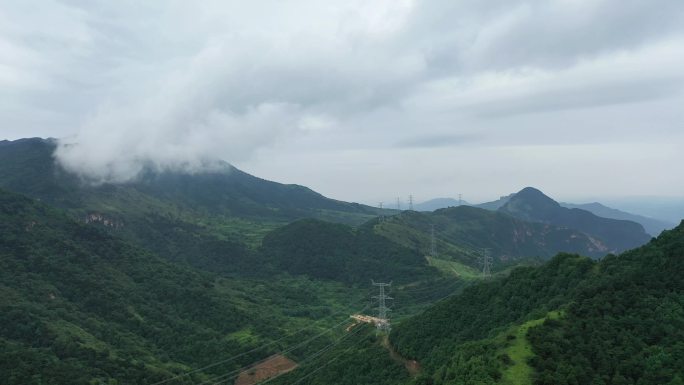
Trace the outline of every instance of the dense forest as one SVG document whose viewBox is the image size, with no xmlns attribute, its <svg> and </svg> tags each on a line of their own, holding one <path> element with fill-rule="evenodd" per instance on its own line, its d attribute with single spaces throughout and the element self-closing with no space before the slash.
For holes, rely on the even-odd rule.
<svg viewBox="0 0 684 385">
<path fill-rule="evenodd" d="M 249 262 L 240 267 L 225 250 L 215 265 L 224 269 L 198 269 L 187 263 L 177 263 L 115 236 L 105 228 L 77 222 L 64 212 L 23 196 L 0 190 L 0 371 L 3 384 L 84 384 L 93 382 L 150 384 L 190 372 L 173 383 L 193 383 L 224 375 L 285 349 L 293 360 L 304 359 L 343 335 L 349 314 L 369 309 L 370 278 L 376 278 L 383 270 L 372 259 L 373 252 L 400 253 L 405 259 L 389 264 L 398 284 L 395 293 L 405 312 L 418 309 L 459 289 L 463 283 L 428 266 L 422 257 L 371 232 L 355 230 L 348 226 L 310 220 L 296 222 L 268 236 L 262 248 L 245 251 L 241 260 Z M 193 369 L 213 364 L 221 357 L 240 356 L 196 373 Z M 209 248 L 213 245 L 200 239 L 187 242 Z M 331 255 L 334 259 L 316 263 L 317 255 Z M 211 255 L 211 250 L 197 249 L 198 257 Z M 302 229 L 321 236 L 303 237 Z M 289 348 L 303 340 L 308 342 L 295 349 Z M 368 263 L 376 269 L 361 268 Z"/>
<path fill-rule="evenodd" d="M 674 230 L 665 232 L 647 245 L 618 256 L 611 255 L 598 262 L 583 257 L 565 254 L 559 255 L 540 268 L 518 268 L 505 278 L 472 286 L 455 296 L 398 325 L 389 337 L 398 350 L 405 357 L 418 359 L 425 369 L 416 383 L 444 384 L 449 383 L 506 383 L 513 366 L 528 366 L 526 377 L 516 379 L 515 383 L 556 384 L 680 384 L 684 373 L 684 278 L 680 275 L 684 268 L 684 223 Z M 521 337 L 532 352 L 517 363 L 510 355 Z M 516 334 L 520 329 L 526 333 Z"/>
<path fill-rule="evenodd" d="M 386 378 L 392 378 L 394 384 L 421 385 L 463 384 L 681 384 L 684 377 L 684 281 L 680 273 L 684 268 L 684 223 L 675 229 L 664 233 L 647 245 L 618 256 L 610 255 L 599 261 L 573 254 L 560 254 L 542 266 L 516 268 L 506 277 L 475 284 L 415 316 L 399 321 L 389 335 L 391 347 L 384 346 L 382 335 L 368 334 L 351 349 L 342 343 L 325 356 L 287 375 L 277 384 L 386 384 Z M 388 349 L 396 350 L 403 361 L 414 359 L 419 363 L 420 372 L 408 372 Z M 368 372 L 380 356 L 395 358 L 382 365 L 381 375 L 369 376 Z"/>
<path fill-rule="evenodd" d="M 59 175 L 45 156 L 46 141 L 30 139 L 17 148 L 7 144 L 0 154 L 14 160 L 0 167 L 4 183 L 48 202 L 0 190 L 0 382 L 4 384 L 135 384 L 229 382 L 277 352 L 296 363 L 296 369 L 266 382 L 274 384 L 440 385 L 445 384 L 681 384 L 684 377 L 684 280 L 679 272 L 684 271 L 684 224 L 637 249 L 597 260 L 603 249 L 599 241 L 576 230 L 520 220 L 506 214 L 469 207 L 446 208 L 429 214 L 410 211 L 360 222 L 372 216 L 373 210 L 330 200 L 297 186 L 275 184 L 235 171 L 232 179 L 216 175 L 197 178 L 152 174 L 133 185 L 89 187 Z M 378 334 L 371 325 L 351 324 L 350 313 L 374 314 L 370 280 L 391 281 L 392 332 Z M 491 247 L 496 263 L 495 274 L 485 279 L 477 270 L 482 247 Z M 215 199 L 193 183 L 198 182 L 231 195 Z M 252 197 L 240 207 L 240 194 Z M 433 228 L 435 233 L 435 253 L 431 249 Z M 316 201 L 314 211 L 302 209 Z M 320 220 L 332 215 L 337 223 Z M 556 250 L 567 250 L 545 261 Z"/>
<path fill-rule="evenodd" d="M 346 225 L 330 223 L 312 219 L 295 222 L 269 233 L 263 240 L 262 252 L 267 263 L 272 264 L 275 270 L 350 283 L 362 283 L 367 284 L 370 280 L 387 281 L 393 280 L 398 284 L 413 282 L 436 275 L 436 269 L 427 266 L 424 256 L 418 252 L 394 243 L 382 236 L 375 234 L 371 228 L 354 229 Z"/>
<path fill-rule="evenodd" d="M 152 383 L 212 362 L 230 352 L 245 352 L 270 341 L 278 342 L 185 379 L 190 382 L 249 364 L 301 339 L 313 336 L 366 303 L 366 292 L 356 293 L 336 283 L 313 283 L 307 279 L 282 275 L 275 281 L 244 279 L 240 281 L 170 263 L 149 252 L 116 239 L 100 229 L 75 222 L 60 211 L 18 195 L 0 191 L 0 371 L 2 384 L 86 384 L 94 381 L 106 383 Z M 296 356 L 328 343 L 331 337 L 325 335 L 291 354 Z"/>
</svg>

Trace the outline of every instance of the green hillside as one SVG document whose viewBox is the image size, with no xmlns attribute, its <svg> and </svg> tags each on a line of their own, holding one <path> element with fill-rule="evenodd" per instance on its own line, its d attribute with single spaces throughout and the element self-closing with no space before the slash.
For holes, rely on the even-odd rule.
<svg viewBox="0 0 684 385">
<path fill-rule="evenodd" d="M 262 252 L 276 271 L 286 271 L 292 274 L 303 274 L 315 278 L 327 279 L 350 283 L 354 282 L 367 284 L 372 279 L 388 282 L 392 280 L 399 285 L 418 281 L 438 274 L 437 270 L 429 267 L 424 257 L 415 251 L 402 246 L 376 234 L 368 228 L 354 229 L 348 226 L 309 219 L 295 222 L 269 233 L 263 240 Z"/>
<path fill-rule="evenodd" d="M 431 213 L 409 211 L 390 217 L 374 225 L 374 232 L 427 256 L 431 251 L 431 236 L 434 225 L 435 239 L 435 255 L 438 259 L 456 261 L 476 267 L 483 248 L 488 248 L 495 260 L 495 268 L 500 270 L 531 257 L 548 258 L 559 252 L 577 253 L 598 257 L 605 255 L 605 250 L 600 241 L 591 238 L 580 232 L 570 229 L 523 221 L 504 214 L 467 206 L 461 206 L 437 210 Z"/>
<path fill-rule="evenodd" d="M 571 228 L 582 232 L 601 241 L 610 252 L 617 253 L 640 246 L 649 241 L 651 237 L 646 232 L 641 224 L 628 220 L 622 220 L 600 217 L 589 211 L 577 208 L 566 208 L 536 189 L 527 187 L 512 196 L 498 211 L 526 221 L 539 222 L 561 227 Z"/>
<path fill-rule="evenodd" d="M 391 341 L 404 357 L 417 359 L 425 369 L 423 380 L 435 384 L 458 383 L 468 378 L 475 383 L 506 383 L 517 378 L 513 383 L 558 384 L 657 384 L 678 383 L 683 373 L 684 280 L 679 273 L 684 267 L 684 224 L 642 247 L 619 256 L 610 256 L 599 262 L 567 254 L 559 255 L 540 268 L 519 268 L 503 279 L 469 287 L 459 294 L 398 325 L 391 335 Z M 556 310 L 563 310 L 560 316 L 547 316 Z M 520 345 L 520 337 L 529 340 Z"/>
<path fill-rule="evenodd" d="M 297 219 L 310 217 L 357 225 L 375 217 L 379 211 L 371 207 L 329 199 L 307 188 L 296 185 L 285 185 L 257 178 L 226 164 L 224 170 L 211 173 L 188 175 L 167 172 L 159 174 L 150 172 L 135 181 L 123 184 L 89 185 L 56 165 L 52 154 L 56 145 L 54 141 L 33 138 L 0 142 L 0 188 L 21 193 L 66 210 L 73 219 L 99 227 L 117 237 L 136 244 L 170 260 L 184 262 L 196 267 L 224 274 L 242 275 L 251 271 L 250 262 L 263 237 L 271 230 Z"/>
<path fill-rule="evenodd" d="M 319 332 L 366 304 L 368 291 L 351 289 L 334 282 L 315 282 L 282 274 L 265 280 L 229 279 L 170 263 L 149 252 L 116 239 L 100 229 L 75 222 L 60 211 L 18 195 L 0 191 L 0 384 L 28 384 L 153 383 L 212 363 L 221 357 L 229 357 L 277 339 L 278 342 L 173 383 L 191 383 L 238 368 Z M 328 343 L 333 336 L 327 334 L 291 353 L 295 358 Z"/>
<path fill-rule="evenodd" d="M 393 383 L 411 385 L 472 384 L 681 384 L 684 376 L 684 280 L 680 273 L 684 268 L 684 222 L 679 227 L 662 235 L 648 244 L 619 256 L 611 255 L 599 261 L 571 254 L 561 254 L 539 267 L 523 267 L 515 269 L 507 276 L 473 285 L 417 315 L 396 323 L 389 337 L 392 346 L 404 361 L 416 359 L 420 370 L 415 374 L 398 365 L 386 365 L 384 376 L 398 379 Z M 366 371 L 320 363 L 320 371 L 312 374 L 303 369 L 289 375 L 300 384 L 320 384 L 326 378 L 329 384 L 383 384 L 384 377 L 369 376 Z M 337 351 L 340 361 L 351 355 L 361 362 L 375 358 L 382 344 L 379 339 L 367 341 L 351 352 Z"/>
<path fill-rule="evenodd" d="M 402 305 L 395 316 L 400 319 L 460 289 L 464 282 L 428 266 L 423 257 L 367 230 L 313 220 L 302 220 L 281 228 L 266 237 L 263 248 L 248 253 L 254 273 L 240 275 L 211 273 L 164 259 L 151 252 L 112 236 L 102 228 L 77 222 L 64 212 L 22 196 L 0 190 L 0 384 L 22 384 L 153 383 L 188 373 L 172 383 L 195 383 L 227 375 L 273 353 L 285 350 L 288 357 L 300 362 L 344 335 L 349 314 L 360 312 L 375 314 L 369 306 L 371 278 L 384 279 L 388 272 L 396 282 L 390 292 Z M 214 366 L 218 358 L 237 357 Z M 207 370 L 195 371 L 210 364 Z"/>
<path fill-rule="evenodd" d="M 212 172 L 193 174 L 148 171 L 136 180 L 122 184 L 91 185 L 64 171 L 55 163 L 53 156 L 57 143 L 51 139 L 32 138 L 0 142 L 0 187 L 25 194 L 64 208 L 103 210 L 110 208 L 123 212 L 145 209 L 158 209 L 171 205 L 177 210 L 205 215 L 210 214 L 242 218 L 272 219 L 284 221 L 305 217 L 339 218 L 343 222 L 360 223 L 377 214 L 379 210 L 368 206 L 329 199 L 305 187 L 291 184 L 287 185 L 256 178 L 224 162 L 223 169 Z"/>
</svg>

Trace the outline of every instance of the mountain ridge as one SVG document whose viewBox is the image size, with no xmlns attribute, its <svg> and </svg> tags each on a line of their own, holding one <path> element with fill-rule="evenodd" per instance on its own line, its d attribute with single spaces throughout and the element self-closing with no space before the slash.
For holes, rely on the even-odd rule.
<svg viewBox="0 0 684 385">
<path fill-rule="evenodd" d="M 653 236 L 659 235 L 662 231 L 674 228 L 676 224 L 641 215 L 635 214 L 609 207 L 599 202 L 577 204 L 573 203 L 559 202 L 563 207 L 572 208 L 577 208 L 592 212 L 593 213 L 598 216 L 606 218 L 628 220 L 639 223 L 643 226 L 646 232 Z"/>
<path fill-rule="evenodd" d="M 530 187 L 526 187 L 514 195 L 501 207 L 497 211 L 525 220 L 542 223 L 546 223 L 578 230 L 602 240 L 610 248 L 611 252 L 618 253 L 644 244 L 651 238 L 640 224 L 631 221 L 611 219 L 600 217 L 588 211 L 574 208 L 570 209 L 563 207 L 557 202 L 544 194 L 540 190 Z"/>
</svg>

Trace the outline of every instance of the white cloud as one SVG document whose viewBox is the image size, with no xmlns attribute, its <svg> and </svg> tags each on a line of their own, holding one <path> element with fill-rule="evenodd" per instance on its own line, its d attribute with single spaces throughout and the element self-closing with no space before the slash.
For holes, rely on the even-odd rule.
<svg viewBox="0 0 684 385">
<path fill-rule="evenodd" d="M 121 2 L 0 0 L 0 117 L 6 125 L 0 132 L 11 137 L 43 135 L 66 138 L 56 155 L 62 164 L 94 181 L 123 181 L 136 176 L 143 167 L 197 171 L 214 164 L 217 157 L 282 181 L 304 183 L 329 193 L 326 171 L 316 159 L 335 158 L 334 165 L 378 164 L 377 175 L 399 175 L 409 168 L 411 176 L 458 162 L 469 164 L 460 177 L 481 183 L 483 189 L 495 184 L 477 175 L 491 172 L 495 164 L 528 167 L 514 152 L 494 152 L 487 149 L 523 147 L 541 154 L 557 145 L 570 150 L 598 143 L 607 149 L 604 161 L 594 159 L 598 169 L 610 173 L 614 154 L 628 155 L 616 149 L 636 143 L 681 144 L 681 110 L 684 58 L 684 5 L 678 0 L 569 0 L 360 1 L 173 1 Z M 343 198 L 356 194 L 358 185 L 372 185 L 370 172 L 336 173 L 333 195 Z M 440 156 L 417 162 L 408 155 L 412 149 L 426 151 L 439 147 Z M 661 180 L 653 187 L 671 193 L 684 188 Z M 292 166 L 292 171 L 271 165 L 264 156 Z M 437 173 L 430 185 L 438 196 L 441 187 Z M 405 188 L 400 180 L 382 184 L 396 189 Z M 492 163 L 468 162 L 460 153 Z M 394 161 L 375 161 L 377 151 Z M 654 168 L 657 162 L 645 158 L 641 162 Z M 539 168 L 537 178 L 543 180 L 545 171 Z"/>
</svg>

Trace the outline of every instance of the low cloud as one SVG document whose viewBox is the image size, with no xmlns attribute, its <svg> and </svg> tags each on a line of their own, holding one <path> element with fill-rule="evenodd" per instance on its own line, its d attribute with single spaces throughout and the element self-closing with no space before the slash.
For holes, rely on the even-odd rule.
<svg viewBox="0 0 684 385">
<path fill-rule="evenodd" d="M 457 157 L 447 147 L 546 146 L 597 143 L 609 147 L 626 141 L 669 144 L 680 130 L 684 56 L 684 10 L 680 0 L 603 0 L 581 1 L 551 0 L 481 0 L 277 1 L 150 1 L 139 4 L 69 0 L 9 0 L 0 8 L 0 116 L 3 134 L 10 137 L 47 136 L 62 138 L 55 157 L 65 167 L 94 182 L 123 182 L 137 177 L 144 168 L 197 172 L 213 169 L 222 159 L 264 176 L 327 188 L 318 158 L 324 155 L 338 165 L 376 165 L 375 172 L 385 175 L 414 165 L 399 166 L 395 160 L 409 150 L 444 150 L 445 158 L 425 157 L 425 162 L 449 162 Z M 520 164 L 514 153 L 493 152 L 490 160 L 469 168 L 473 175 L 487 175 L 496 164 Z M 341 178 L 338 173 L 330 184 L 342 196 L 364 182 Z M 276 171 L 272 163 L 302 157 L 311 159 L 289 169 Z M 396 151 L 379 160 L 373 152 Z"/>
</svg>

